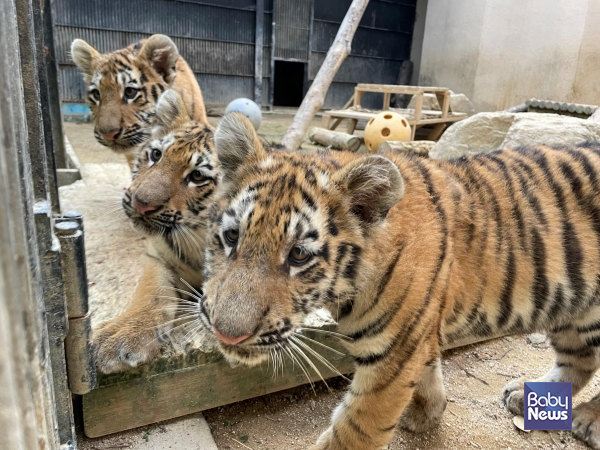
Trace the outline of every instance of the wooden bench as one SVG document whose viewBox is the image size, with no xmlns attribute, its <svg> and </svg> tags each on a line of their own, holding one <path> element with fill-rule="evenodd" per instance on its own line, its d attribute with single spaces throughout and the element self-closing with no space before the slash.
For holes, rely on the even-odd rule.
<svg viewBox="0 0 600 450">
<path fill-rule="evenodd" d="M 374 111 L 364 110 L 361 106 L 362 97 L 367 92 L 383 94 L 383 110 L 390 110 L 391 94 L 402 94 L 415 96 L 415 106 L 414 110 L 401 111 L 406 117 L 412 129 L 410 139 L 414 141 L 416 129 L 429 125 L 433 125 L 433 130 L 429 133 L 428 140 L 437 140 L 448 124 L 468 118 L 465 113 L 452 113 L 450 103 L 450 92 L 448 88 L 391 85 L 359 84 L 355 88 L 354 94 L 341 110 L 331 110 L 323 114 L 323 127 L 332 130 L 338 127 L 342 120 L 349 119 L 346 132 L 350 134 L 354 133 L 358 120 L 369 120 L 381 111 Z M 440 111 L 422 110 L 423 98 L 426 93 L 435 94 L 440 107 Z"/>
</svg>

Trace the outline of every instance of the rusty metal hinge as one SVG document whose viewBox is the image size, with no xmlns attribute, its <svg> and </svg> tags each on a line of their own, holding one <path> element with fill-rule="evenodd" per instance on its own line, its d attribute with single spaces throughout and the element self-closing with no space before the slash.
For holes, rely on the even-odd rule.
<svg viewBox="0 0 600 450">
<path fill-rule="evenodd" d="M 88 290 L 85 255 L 83 221 L 80 213 L 67 213 L 55 223 L 54 230 L 60 242 L 61 250 L 61 258 L 65 299 L 66 299 L 69 330 L 65 340 L 65 344 L 69 389 L 76 394 L 86 394 L 96 387 L 97 380 L 93 350 L 91 343 L 91 316 L 88 303 Z"/>
</svg>

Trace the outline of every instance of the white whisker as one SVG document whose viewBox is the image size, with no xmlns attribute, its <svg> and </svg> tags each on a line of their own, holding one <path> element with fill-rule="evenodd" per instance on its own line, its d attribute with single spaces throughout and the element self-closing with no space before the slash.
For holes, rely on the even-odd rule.
<svg viewBox="0 0 600 450">
<path fill-rule="evenodd" d="M 296 332 L 295 336 L 300 337 L 316 344 L 337 354 L 341 356 L 345 356 L 347 355 L 326 345 L 320 342 L 310 338 L 302 334 Z"/>
<path fill-rule="evenodd" d="M 347 380 L 351 381 L 346 377 L 334 366 L 325 358 L 305 343 L 299 340 L 292 336 L 289 338 L 295 343 L 305 349 L 319 361 L 323 364 L 333 372 Z"/>
<path fill-rule="evenodd" d="M 309 330 L 315 332 L 329 335 L 333 336 L 349 341 L 353 341 L 353 338 L 350 337 L 343 334 L 327 330 L 319 329 L 320 328 L 305 327 L 301 327 L 296 330 L 300 332 L 301 332 L 305 330 Z"/>
<path fill-rule="evenodd" d="M 185 280 L 182 278 L 179 279 L 192 290 L 198 297 L 196 297 L 194 298 L 198 298 L 199 301 L 200 299 L 200 297 L 204 296 L 192 286 Z M 194 297 L 191 293 L 190 296 Z"/>
<path fill-rule="evenodd" d="M 324 378 L 318 369 L 312 361 L 295 343 L 290 340 L 289 343 L 290 347 L 294 349 L 306 362 L 315 372 L 321 379 L 329 389 L 329 388 Z"/>
</svg>

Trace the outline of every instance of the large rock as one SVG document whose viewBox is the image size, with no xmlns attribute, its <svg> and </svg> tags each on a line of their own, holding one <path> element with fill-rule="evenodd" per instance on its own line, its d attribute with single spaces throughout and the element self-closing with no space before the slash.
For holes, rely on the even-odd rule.
<svg viewBox="0 0 600 450">
<path fill-rule="evenodd" d="M 465 94 L 457 94 L 451 91 L 450 92 L 450 105 L 452 112 L 464 113 L 471 115 L 475 113 L 474 107 L 471 102 Z M 422 108 L 426 110 L 440 111 L 440 106 L 437 97 L 433 94 L 424 94 Z M 407 107 L 410 109 L 415 109 L 415 96 L 413 96 Z"/>
<path fill-rule="evenodd" d="M 515 119 L 515 114 L 502 112 L 497 113 L 480 113 L 462 121 L 456 123 L 448 128 L 434 147 L 429 153 L 430 158 L 435 159 L 450 159 L 459 157 L 465 155 L 494 150 L 501 147 L 508 131 Z"/>
<path fill-rule="evenodd" d="M 492 151 L 497 149 L 530 145 L 575 145 L 585 141 L 600 141 L 600 124 L 593 121 L 553 114 L 521 113 L 495 112 L 497 113 L 480 113 L 462 121 L 456 123 L 447 130 L 429 154 L 431 159 L 451 159 L 466 155 Z"/>
</svg>

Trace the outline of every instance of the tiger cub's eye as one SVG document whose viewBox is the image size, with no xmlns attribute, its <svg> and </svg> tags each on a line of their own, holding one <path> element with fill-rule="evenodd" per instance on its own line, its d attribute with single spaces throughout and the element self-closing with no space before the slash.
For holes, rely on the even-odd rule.
<svg viewBox="0 0 600 450">
<path fill-rule="evenodd" d="M 300 265 L 304 264 L 309 261 L 312 255 L 306 251 L 306 250 L 299 246 L 294 246 L 291 250 L 289 254 L 289 260 L 292 264 L 296 265 Z"/>
<path fill-rule="evenodd" d="M 196 183 L 199 183 L 205 180 L 207 178 L 200 172 L 201 171 L 195 170 L 188 175 L 189 181 Z"/>
<path fill-rule="evenodd" d="M 159 149 L 155 148 L 151 150 L 150 154 L 150 158 L 153 162 L 157 162 L 161 159 L 162 155 L 162 151 Z"/>
<path fill-rule="evenodd" d="M 235 229 L 228 229 L 224 234 L 226 240 L 228 244 L 232 246 L 236 244 L 239 238 L 239 230 Z"/>
<path fill-rule="evenodd" d="M 137 94 L 138 90 L 136 88 L 130 87 L 126 87 L 124 91 L 124 98 L 128 100 L 134 99 Z"/>
<path fill-rule="evenodd" d="M 90 91 L 90 94 L 94 100 L 99 101 L 100 99 L 100 93 L 98 89 L 94 89 Z"/>
</svg>

